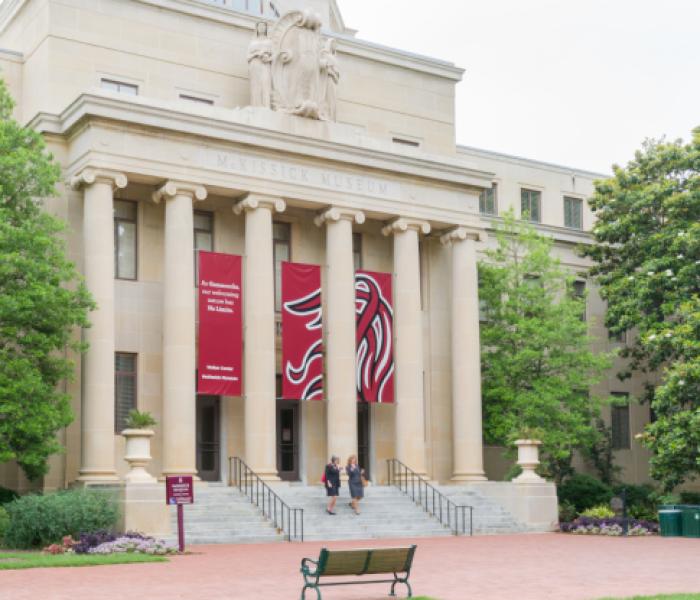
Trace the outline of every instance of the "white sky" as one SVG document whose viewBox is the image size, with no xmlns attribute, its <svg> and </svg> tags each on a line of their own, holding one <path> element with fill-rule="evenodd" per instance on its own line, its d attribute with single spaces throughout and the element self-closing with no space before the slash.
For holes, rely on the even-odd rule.
<svg viewBox="0 0 700 600">
<path fill-rule="evenodd" d="M 600 172 L 609 172 L 612 163 L 625 164 L 646 137 L 690 138 L 691 129 L 700 124 L 700 0 L 337 0 L 347 26 L 359 30 L 358 38 L 446 60 L 467 70 L 457 89 L 457 139 L 459 143 Z"/>
</svg>

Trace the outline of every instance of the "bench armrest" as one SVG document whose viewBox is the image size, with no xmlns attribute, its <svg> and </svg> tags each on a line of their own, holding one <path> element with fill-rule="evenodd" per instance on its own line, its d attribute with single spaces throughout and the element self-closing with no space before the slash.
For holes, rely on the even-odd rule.
<svg viewBox="0 0 700 600">
<path fill-rule="evenodd" d="M 302 574 L 310 576 L 316 576 L 318 569 L 318 562 L 308 558 L 304 558 L 301 562 L 301 570 Z M 312 572 L 309 566 L 311 563 L 315 567 Z"/>
</svg>

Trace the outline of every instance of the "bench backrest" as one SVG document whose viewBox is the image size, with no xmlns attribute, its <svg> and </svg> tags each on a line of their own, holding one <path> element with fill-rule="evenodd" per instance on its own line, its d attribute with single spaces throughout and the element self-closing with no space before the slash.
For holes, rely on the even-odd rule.
<svg viewBox="0 0 700 600">
<path fill-rule="evenodd" d="M 322 549 L 319 559 L 319 576 L 355 575 L 408 572 L 410 570 L 416 545 L 403 548 L 381 548 L 369 549 L 335 550 Z"/>
</svg>

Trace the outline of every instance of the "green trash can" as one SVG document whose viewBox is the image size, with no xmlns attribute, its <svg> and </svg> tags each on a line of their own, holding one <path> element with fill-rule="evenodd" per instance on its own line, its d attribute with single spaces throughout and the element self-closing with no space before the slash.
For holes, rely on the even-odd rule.
<svg viewBox="0 0 700 600">
<path fill-rule="evenodd" d="M 682 533 L 683 537 L 696 538 L 700 538 L 700 506 L 694 505 L 687 505 L 682 508 Z"/>
<path fill-rule="evenodd" d="M 670 506 L 662 506 L 659 510 L 659 515 L 660 535 L 664 537 L 679 537 L 683 536 L 683 512 L 681 508 L 674 505 Z"/>
</svg>

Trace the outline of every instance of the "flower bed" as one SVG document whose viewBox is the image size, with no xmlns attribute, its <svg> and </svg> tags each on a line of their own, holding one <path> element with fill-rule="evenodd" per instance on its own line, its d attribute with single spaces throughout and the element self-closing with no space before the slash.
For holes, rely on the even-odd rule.
<svg viewBox="0 0 700 600">
<path fill-rule="evenodd" d="M 128 532 L 124 534 L 116 534 L 106 531 L 99 531 L 94 533 L 82 534 L 77 542 L 69 536 L 64 537 L 62 544 L 53 544 L 45 548 L 44 552 L 48 554 L 62 554 L 67 553 L 100 555 L 121 554 L 144 554 L 156 556 L 160 556 L 178 553 L 178 546 L 134 532 Z"/>
<path fill-rule="evenodd" d="M 623 535 L 624 519 L 620 517 L 605 518 L 585 517 L 582 516 L 569 523 L 560 523 L 560 531 L 578 535 L 595 535 L 618 536 Z M 634 519 L 628 519 L 628 536 L 646 536 L 658 533 L 659 527 L 657 523 Z"/>
</svg>

